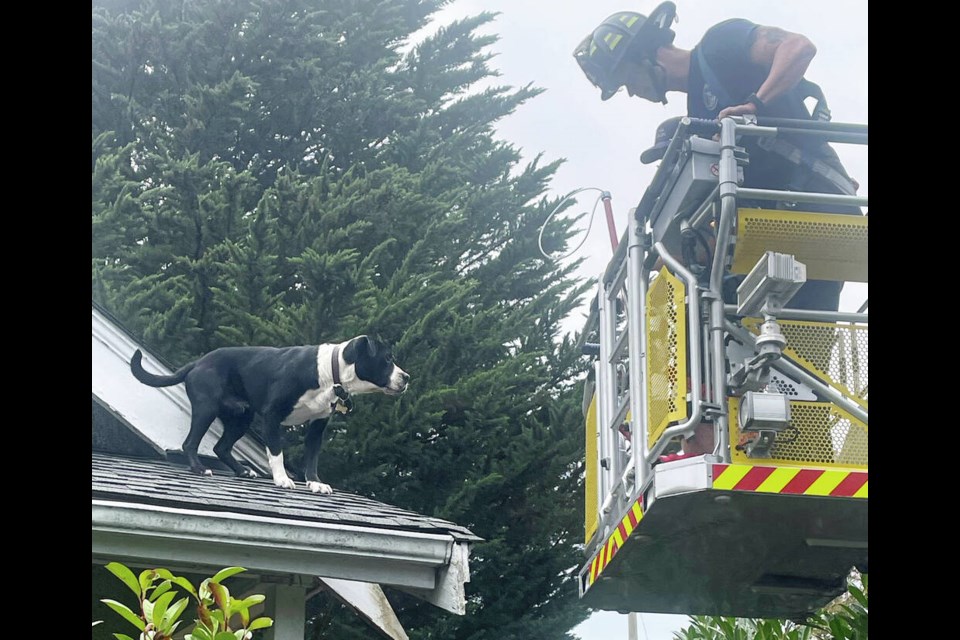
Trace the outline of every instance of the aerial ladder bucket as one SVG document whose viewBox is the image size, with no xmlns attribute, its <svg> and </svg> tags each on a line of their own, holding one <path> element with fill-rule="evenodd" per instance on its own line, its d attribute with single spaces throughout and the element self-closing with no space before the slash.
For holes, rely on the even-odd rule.
<svg viewBox="0 0 960 640">
<path fill-rule="evenodd" d="M 582 338 L 586 352 L 596 356 L 592 378 L 585 385 L 586 451 L 585 563 L 579 571 L 579 593 L 586 606 L 605 610 L 747 617 L 803 618 L 844 592 L 851 568 L 867 572 L 868 417 L 867 314 L 790 308 L 790 300 L 807 279 L 867 282 L 867 216 L 806 211 L 824 203 L 857 209 L 868 202 L 862 196 L 742 188 L 742 168 L 749 159 L 736 143 L 743 136 L 775 136 L 786 129 L 832 142 L 867 144 L 866 125 L 733 117 L 718 122 L 683 119 L 603 275 Z M 679 439 L 703 433 L 713 433 L 713 451 L 687 456 L 677 453 Z M 707 251 L 714 240 L 710 261 L 699 265 L 687 259 L 691 241 Z M 724 302 L 724 284 L 741 275 L 735 302 Z"/>
</svg>

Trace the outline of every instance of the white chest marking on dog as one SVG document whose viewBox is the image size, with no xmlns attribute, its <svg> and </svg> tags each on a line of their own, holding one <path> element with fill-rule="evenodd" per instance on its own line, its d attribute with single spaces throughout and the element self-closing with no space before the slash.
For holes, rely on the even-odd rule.
<svg viewBox="0 0 960 640">
<path fill-rule="evenodd" d="M 331 352 L 336 345 L 332 344 L 318 345 L 317 368 L 319 388 L 306 390 L 297 401 L 290 413 L 281 423 L 286 426 L 299 425 L 311 420 L 327 417 L 331 414 L 331 405 L 336 402 L 336 396 L 333 390 L 333 381 L 330 363 Z"/>
<path fill-rule="evenodd" d="M 300 397 L 289 415 L 280 423 L 285 426 L 293 426 L 302 424 L 311 420 L 327 417 L 331 414 L 331 405 L 337 400 L 331 386 L 325 390 L 313 389 L 308 391 Z"/>
<path fill-rule="evenodd" d="M 287 476 L 283 461 L 283 455 L 282 451 L 278 456 L 273 456 L 268 447 L 266 450 L 269 464 L 275 485 L 284 488 L 291 489 L 295 488 L 295 483 Z"/>
</svg>

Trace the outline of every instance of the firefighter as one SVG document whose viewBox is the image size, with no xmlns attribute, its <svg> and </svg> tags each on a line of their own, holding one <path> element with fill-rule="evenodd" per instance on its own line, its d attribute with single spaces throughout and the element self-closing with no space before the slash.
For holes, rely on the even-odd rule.
<svg viewBox="0 0 960 640">
<path fill-rule="evenodd" d="M 829 119 L 829 111 L 820 89 L 803 76 L 817 50 L 807 37 L 775 27 L 759 25 L 744 19 L 729 19 L 711 27 L 691 51 L 673 46 L 675 35 L 670 26 L 677 16 L 674 2 L 662 2 L 648 17 L 636 12 L 617 12 L 606 19 L 575 48 L 574 56 L 587 78 L 601 90 L 601 100 L 608 100 L 623 86 L 629 95 L 666 105 L 668 91 L 686 93 L 688 117 L 714 119 L 744 114 L 795 119 Z M 742 142 L 751 160 L 744 170 L 743 187 L 855 195 L 859 185 L 850 178 L 830 144 L 812 136 L 791 138 L 782 135 L 772 138 L 745 136 Z M 791 308 L 837 311 L 843 282 L 809 280 L 788 303 Z M 800 210 L 863 215 L 859 207 L 803 203 Z M 810 95 L 819 101 L 812 115 L 803 100 Z M 772 208 L 795 209 L 798 203 L 779 202 Z M 772 206 L 769 202 L 739 202 L 740 206 Z M 644 161 L 651 162 L 661 157 L 651 152 Z"/>
</svg>

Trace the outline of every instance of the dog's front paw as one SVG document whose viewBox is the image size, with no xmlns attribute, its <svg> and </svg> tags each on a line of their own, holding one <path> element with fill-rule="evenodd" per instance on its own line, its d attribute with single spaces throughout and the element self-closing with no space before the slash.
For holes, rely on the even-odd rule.
<svg viewBox="0 0 960 640">
<path fill-rule="evenodd" d="M 295 482 L 288 477 L 280 477 L 278 478 L 274 478 L 274 482 L 276 486 L 287 489 L 295 489 Z"/>
<path fill-rule="evenodd" d="M 259 477 L 257 473 L 252 470 L 248 469 L 244 469 L 242 473 L 238 474 L 241 478 L 251 478 L 251 479 Z"/>
<path fill-rule="evenodd" d="M 328 494 L 332 494 L 333 491 L 330 485 L 320 482 L 310 481 L 306 482 L 307 487 L 311 492 L 315 493 Z"/>
</svg>

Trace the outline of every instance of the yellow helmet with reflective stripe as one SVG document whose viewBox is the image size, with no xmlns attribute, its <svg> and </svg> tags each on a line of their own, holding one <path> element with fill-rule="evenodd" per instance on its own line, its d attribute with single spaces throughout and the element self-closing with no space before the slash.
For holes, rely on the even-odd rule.
<svg viewBox="0 0 960 640">
<path fill-rule="evenodd" d="M 672 43 L 676 34 L 668 27 L 676 19 L 676 5 L 668 1 L 659 5 L 648 18 L 642 14 L 633 12 L 617 12 L 606 19 L 576 47 L 573 54 L 585 75 L 593 84 L 601 89 L 601 99 L 606 100 L 613 96 L 623 83 L 617 74 L 618 68 L 629 52 L 636 52 L 642 57 L 654 57 L 657 48 Z"/>
</svg>

